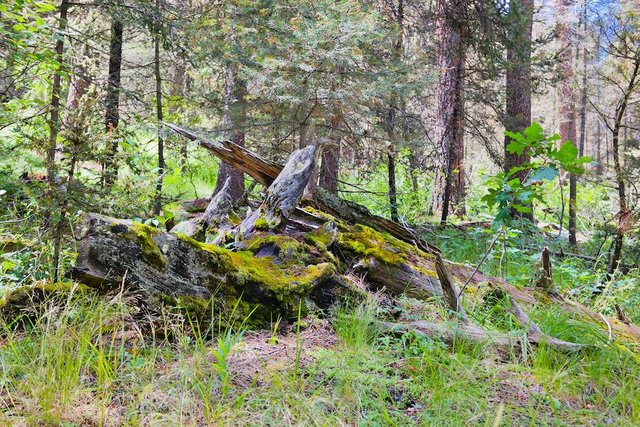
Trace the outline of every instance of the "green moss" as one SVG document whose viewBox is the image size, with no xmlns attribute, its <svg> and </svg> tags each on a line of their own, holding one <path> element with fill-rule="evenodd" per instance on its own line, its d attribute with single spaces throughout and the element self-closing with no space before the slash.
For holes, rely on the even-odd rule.
<svg viewBox="0 0 640 427">
<path fill-rule="evenodd" d="M 153 238 L 158 235 L 159 231 L 155 228 L 144 224 L 134 223 L 129 226 L 120 223 L 111 225 L 112 232 L 121 233 L 130 238 L 135 238 L 140 245 L 142 256 L 145 261 L 163 270 L 166 269 L 167 262 L 161 251 L 154 242 Z M 123 227 L 127 230 L 123 233 Z"/>
<path fill-rule="evenodd" d="M 370 256 L 383 263 L 390 265 L 397 265 L 406 261 L 411 253 L 417 251 L 416 248 L 389 235 L 378 232 L 366 226 L 358 224 L 353 227 L 350 232 L 343 232 L 338 235 L 338 243 L 341 248 L 348 251 L 359 255 Z"/>
<path fill-rule="evenodd" d="M 10 236 L 0 236 L 0 253 L 8 252 L 12 252 L 23 248 L 29 245 L 21 240 L 17 238 Z"/>
<path fill-rule="evenodd" d="M 312 232 L 308 233 L 304 236 L 305 240 L 316 246 L 316 247 L 322 251 L 326 251 L 331 244 L 335 241 L 336 237 L 337 225 L 332 221 L 328 221 L 327 223 Z"/>
<path fill-rule="evenodd" d="M 221 267 L 231 275 L 234 283 L 240 285 L 250 283 L 259 285 L 265 289 L 273 292 L 279 300 L 287 294 L 306 291 L 310 285 L 323 277 L 333 274 L 336 270 L 334 265 L 328 263 L 306 266 L 294 265 L 289 267 L 274 263 L 273 257 L 257 257 L 249 250 L 235 252 L 215 245 L 199 242 L 184 235 L 176 234 L 178 238 L 200 249 L 215 255 Z M 284 239 L 285 236 L 277 236 Z"/>
<path fill-rule="evenodd" d="M 13 320 L 26 313 L 37 318 L 39 313 L 47 309 L 46 304 L 49 302 L 63 303 L 72 295 L 82 297 L 95 290 L 83 284 L 75 282 L 42 282 L 35 285 L 24 286 L 11 290 L 0 304 L 0 317 L 9 320 Z"/>
<path fill-rule="evenodd" d="M 258 218 L 255 222 L 255 229 L 258 230 L 269 230 L 269 224 L 267 220 L 263 218 Z"/>
<path fill-rule="evenodd" d="M 311 206 L 304 206 L 302 209 L 312 215 L 321 218 L 325 219 L 327 221 L 331 221 L 336 222 L 337 220 L 335 217 L 323 211 L 316 209 Z"/>
<path fill-rule="evenodd" d="M 263 247 L 271 245 L 278 249 L 278 258 L 287 266 L 294 264 L 300 264 L 304 263 L 308 260 L 309 254 L 311 248 L 307 245 L 300 242 L 291 236 L 275 234 L 269 234 L 259 233 L 254 235 L 248 240 L 243 242 L 244 247 L 253 253 L 257 253 Z"/>
</svg>

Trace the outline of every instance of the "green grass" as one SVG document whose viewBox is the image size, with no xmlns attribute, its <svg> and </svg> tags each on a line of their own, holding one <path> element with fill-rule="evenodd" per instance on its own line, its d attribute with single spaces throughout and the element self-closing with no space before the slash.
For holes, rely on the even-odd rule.
<svg viewBox="0 0 640 427">
<path fill-rule="evenodd" d="M 304 329 L 290 331 L 294 354 L 277 370 L 267 356 L 251 381 L 240 381 L 243 358 L 232 356 L 247 338 L 229 329 L 216 328 L 213 339 L 207 339 L 183 317 L 156 318 L 156 325 L 171 332 L 171 339 L 154 339 L 132 315 L 130 306 L 122 295 L 107 299 L 94 296 L 71 297 L 66 301 L 48 305 L 23 328 L 3 327 L 0 356 L 2 409 L 0 422 L 7 424 L 116 424 L 139 425 L 161 424 L 342 425 L 492 425 L 498 416 L 503 424 L 601 424 L 634 425 L 640 421 L 639 363 L 612 346 L 605 346 L 601 334 L 556 312 L 540 309 L 534 316 L 544 330 L 562 338 L 602 344 L 595 349 L 571 355 L 542 346 L 529 351 L 526 358 L 517 353 L 501 355 L 484 346 L 458 342 L 452 346 L 408 333 L 398 337 L 387 335 L 376 329 L 376 318 L 383 314 L 372 301 L 337 309 L 333 318 L 334 345 L 308 346 Z M 280 354 L 277 341 L 288 339 L 283 335 L 272 341 L 274 331 L 266 331 L 256 340 L 270 347 L 265 354 Z M 297 369 L 293 362 L 301 357 Z"/>
</svg>

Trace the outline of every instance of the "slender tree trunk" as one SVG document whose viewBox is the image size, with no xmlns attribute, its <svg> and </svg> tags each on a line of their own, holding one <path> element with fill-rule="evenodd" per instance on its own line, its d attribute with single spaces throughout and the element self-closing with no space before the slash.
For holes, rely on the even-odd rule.
<svg viewBox="0 0 640 427">
<path fill-rule="evenodd" d="M 506 115 L 504 119 L 505 129 L 514 132 L 521 132 L 531 124 L 531 57 L 532 29 L 534 6 L 534 0 L 515 0 L 510 3 L 509 14 L 509 32 L 511 43 L 507 52 L 507 58 L 508 68 L 506 74 Z M 505 136 L 504 144 L 505 148 L 505 162 L 504 167 L 506 174 L 513 168 L 527 164 L 530 160 L 530 153 L 526 149 L 520 156 L 516 153 L 510 153 L 506 148 L 511 141 L 509 137 Z M 524 213 L 514 209 L 511 214 L 515 217 L 521 217 L 534 221 L 533 211 Z M 515 173 L 514 177 L 519 178 L 523 183 L 527 178 L 527 171 L 523 170 Z"/>
<path fill-rule="evenodd" d="M 240 146 L 244 146 L 245 142 L 245 134 L 243 129 L 245 112 L 243 110 L 244 96 L 246 89 L 246 83 L 237 77 L 237 65 L 232 62 L 226 63 L 225 82 L 225 110 L 222 122 L 225 132 L 225 137 Z M 221 190 L 228 178 L 230 178 L 230 195 L 234 204 L 242 199 L 245 189 L 243 173 L 227 163 L 221 161 L 215 190 L 214 194 Z"/>
<path fill-rule="evenodd" d="M 609 263 L 608 274 L 610 280 L 620 264 L 622 255 L 625 233 L 628 228 L 628 223 L 632 214 L 629 209 L 627 199 L 625 178 L 620 156 L 620 131 L 623 126 L 623 122 L 628 105 L 630 97 L 637 84 L 640 73 L 640 51 L 638 51 L 635 56 L 632 72 L 628 80 L 628 85 L 625 92 L 616 109 L 614 127 L 612 133 L 612 141 L 614 168 L 615 177 L 618 189 L 619 206 L 618 219 L 618 224 L 611 258 Z"/>
<path fill-rule="evenodd" d="M 46 159 L 47 171 L 47 178 L 49 182 L 54 182 L 56 175 L 56 166 L 55 162 L 57 145 L 57 139 L 60 128 L 60 99 L 61 95 L 64 42 L 64 37 L 63 33 L 67 30 L 67 17 L 70 6 L 69 0 L 62 0 L 59 10 L 59 18 L 57 40 L 55 46 L 55 50 L 56 60 L 59 64 L 56 71 L 53 76 L 52 87 L 52 93 L 50 105 L 49 130 L 49 136 Z"/>
<path fill-rule="evenodd" d="M 161 39 L 160 32 L 156 31 L 154 38 L 154 64 L 156 109 L 157 123 L 158 163 L 158 172 L 155 195 L 154 208 L 154 215 L 160 215 L 162 208 L 162 193 L 163 181 L 166 165 L 165 166 L 164 150 L 163 123 L 163 109 L 162 82 L 160 66 L 160 51 Z M 156 7 L 159 11 L 159 0 L 156 0 Z"/>
<path fill-rule="evenodd" d="M 587 110 L 587 78 L 588 56 L 588 52 L 585 44 L 582 49 L 582 76 L 581 89 L 580 112 L 580 125 L 579 154 L 580 156 L 584 156 L 586 151 L 586 144 L 587 136 L 586 138 Z M 583 33 L 586 37 L 587 31 L 587 3 L 586 0 L 583 3 L 582 17 Z"/>
<path fill-rule="evenodd" d="M 436 35 L 438 42 L 437 64 L 440 70 L 440 76 L 436 92 L 437 100 L 436 146 L 437 156 L 436 174 L 432 190 L 431 211 L 434 215 L 440 214 L 441 223 L 446 223 L 449 213 L 463 216 L 465 212 L 464 139 L 464 83 L 466 48 L 464 39 L 466 22 L 464 17 L 467 6 L 467 0 L 438 0 L 436 4 Z"/>
<path fill-rule="evenodd" d="M 117 179 L 118 168 L 116 159 L 118 148 L 118 142 L 117 131 L 120 119 L 120 114 L 119 110 L 121 86 L 122 52 L 123 44 L 123 23 L 113 14 L 111 18 L 111 33 L 109 55 L 109 68 L 108 73 L 105 116 L 105 129 L 110 138 L 107 156 L 103 165 L 103 183 L 106 187 L 110 187 Z"/>
<path fill-rule="evenodd" d="M 173 102 L 169 103 L 168 110 L 169 120 L 173 120 L 177 115 L 186 116 L 190 115 L 187 109 L 180 108 L 183 104 L 185 98 L 190 91 L 191 79 L 187 72 L 186 61 L 179 57 L 174 64 L 172 76 L 169 87 L 169 94 Z M 176 140 L 179 145 L 180 163 L 181 167 L 186 166 L 188 153 L 188 142 L 181 140 Z M 188 119 L 188 117 L 181 117 L 184 119 Z"/>
<path fill-rule="evenodd" d="M 557 9 L 556 14 L 558 18 L 557 29 L 558 43 L 560 54 L 560 60 L 558 67 L 562 78 L 558 86 L 558 95 L 560 106 L 560 133 L 562 142 L 569 140 L 576 143 L 576 122 L 575 95 L 573 87 L 573 61 L 574 57 L 573 53 L 571 29 L 568 23 L 572 1 L 570 0 L 557 0 L 556 5 Z M 577 244 L 576 237 L 577 184 L 575 175 L 570 173 L 569 180 L 569 242 L 572 246 Z"/>
<path fill-rule="evenodd" d="M 62 89 L 62 79 L 64 43 L 64 34 L 68 25 L 68 13 L 70 6 L 69 0 L 62 0 L 59 10 L 59 18 L 57 40 L 55 46 L 55 57 L 58 63 L 57 69 L 53 76 L 52 87 L 52 94 L 50 106 L 49 129 L 49 137 L 46 157 L 47 175 L 47 179 L 50 184 L 55 185 L 57 171 L 56 164 L 56 153 L 58 148 L 57 141 L 60 128 L 60 111 L 61 109 L 60 100 Z M 58 281 L 63 228 L 66 221 L 66 213 L 64 205 L 65 200 L 64 195 L 60 194 L 57 188 L 52 186 L 53 195 L 52 214 L 56 211 L 58 218 L 53 224 L 54 247 L 53 260 L 53 275 L 54 283 Z M 51 220 L 46 219 L 47 226 L 52 224 Z"/>
<path fill-rule="evenodd" d="M 418 176 L 418 166 L 419 162 L 417 154 L 414 152 L 412 152 L 409 157 L 409 170 L 412 186 L 412 191 L 416 193 L 419 189 Z"/>
<path fill-rule="evenodd" d="M 387 154 L 388 160 L 388 183 L 389 193 L 388 191 L 389 198 L 391 219 L 397 222 L 399 219 L 397 203 L 396 174 L 395 167 L 396 169 L 396 160 L 395 153 L 390 150 Z"/>
<path fill-rule="evenodd" d="M 342 113 L 339 107 L 335 107 L 334 112 L 329 122 L 330 132 L 329 138 L 330 144 L 324 147 L 322 153 L 322 159 L 320 171 L 320 186 L 326 189 L 332 194 L 338 195 L 338 183 L 340 156 L 340 151 L 341 137 L 339 133 L 342 120 Z"/>
</svg>

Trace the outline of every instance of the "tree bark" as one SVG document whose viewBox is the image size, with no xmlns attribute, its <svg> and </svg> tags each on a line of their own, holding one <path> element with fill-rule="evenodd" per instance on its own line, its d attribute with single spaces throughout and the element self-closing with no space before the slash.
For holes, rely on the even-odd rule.
<svg viewBox="0 0 640 427">
<path fill-rule="evenodd" d="M 103 183 L 107 188 L 114 184 L 117 178 L 118 168 L 116 156 L 118 151 L 118 139 L 117 132 L 120 120 L 120 102 L 123 36 L 124 28 L 122 22 L 113 13 L 111 19 L 111 33 L 109 55 L 109 64 L 107 84 L 107 93 L 105 103 L 106 107 L 105 114 L 105 126 L 107 134 L 111 140 L 108 148 L 107 159 L 105 159 L 103 167 Z"/>
<path fill-rule="evenodd" d="M 246 90 L 246 83 L 237 74 L 237 63 L 229 60 L 225 66 L 225 81 L 224 88 L 225 92 L 224 101 L 224 114 L 222 120 L 223 127 L 225 130 L 225 138 L 242 147 L 245 142 L 245 135 L 243 127 L 245 122 L 244 98 Z M 234 203 L 241 201 L 245 191 L 244 176 L 241 170 L 237 169 L 223 161 L 222 161 L 219 169 L 216 186 L 214 193 L 215 195 L 220 190 L 228 178 L 230 178 L 230 194 Z M 235 43 L 235 33 L 230 36 L 232 43 Z"/>
<path fill-rule="evenodd" d="M 399 222 L 399 218 L 397 202 L 396 174 L 396 160 L 395 153 L 389 152 L 387 153 L 388 173 L 388 193 L 389 199 L 391 221 Z"/>
<path fill-rule="evenodd" d="M 303 149 L 297 150 L 291 154 L 288 162 L 267 190 L 265 199 L 259 208 L 248 216 L 233 233 L 241 239 L 252 233 L 256 229 L 275 231 L 282 229 L 290 215 L 297 206 L 309 181 L 313 168 L 316 145 L 309 145 Z"/>
<path fill-rule="evenodd" d="M 612 133 L 612 143 L 615 179 L 618 187 L 619 210 L 618 215 L 618 225 L 615 238 L 614 245 L 608 268 L 608 279 L 610 280 L 621 262 L 625 234 L 628 230 L 632 221 L 632 213 L 629 209 L 626 192 L 626 186 L 624 172 L 620 156 L 620 132 L 623 126 L 623 122 L 630 98 L 634 90 L 638 84 L 638 80 L 640 76 L 640 49 L 638 49 L 634 56 L 630 75 L 626 77 L 627 86 L 616 108 Z"/>
<path fill-rule="evenodd" d="M 55 58 L 59 65 L 54 73 L 52 83 L 52 92 L 50 105 L 49 128 L 49 135 L 46 160 L 47 174 L 47 180 L 51 183 L 55 182 L 56 174 L 56 160 L 57 139 L 60 128 L 60 102 L 62 83 L 64 40 L 64 34 L 68 26 L 67 17 L 70 6 L 69 0 L 62 0 L 59 10 L 59 17 L 57 39 L 55 46 Z"/>
<path fill-rule="evenodd" d="M 572 0 L 557 0 L 556 5 L 558 47 L 560 52 L 560 60 L 558 67 L 561 77 L 558 87 L 558 96 L 560 107 L 560 134 L 562 142 L 569 140 L 574 143 L 577 141 L 576 136 L 576 115 L 574 85 L 573 78 L 574 74 L 573 69 L 574 50 L 573 48 L 571 27 L 569 26 L 570 8 L 572 4 Z M 577 244 L 576 235 L 577 195 L 577 183 L 575 174 L 569 174 L 569 181 L 570 190 L 569 197 L 569 243 L 574 246 Z"/>
<path fill-rule="evenodd" d="M 231 178 L 228 178 L 223 187 L 211 200 L 206 209 L 202 214 L 193 218 L 175 225 L 170 231 L 173 233 L 181 233 L 198 241 L 215 242 L 215 236 L 219 230 L 226 231 L 231 231 L 229 214 L 233 206 L 230 191 L 230 184 Z"/>
<path fill-rule="evenodd" d="M 339 172 L 341 136 L 339 134 L 342 121 L 342 113 L 338 107 L 335 107 L 333 115 L 331 117 L 329 125 L 329 144 L 325 145 L 322 150 L 322 158 L 320 172 L 320 186 L 328 191 L 332 194 L 338 195 L 338 180 Z"/>
<path fill-rule="evenodd" d="M 162 83 L 160 57 L 161 34 L 157 29 L 154 36 L 154 65 L 155 87 L 157 127 L 158 159 L 158 168 L 156 184 L 154 206 L 154 215 L 160 215 L 162 208 L 162 193 L 163 181 L 166 167 L 164 153 L 164 138 L 162 134 L 163 130 L 163 104 Z M 156 7 L 159 14 L 159 0 L 156 0 Z"/>
<path fill-rule="evenodd" d="M 438 43 L 437 65 L 441 72 L 436 92 L 437 102 L 436 142 L 437 160 L 435 180 L 432 189 L 431 212 L 440 216 L 440 223 L 445 224 L 450 213 L 460 216 L 465 214 L 464 133 L 464 82 L 466 51 L 465 39 L 466 25 L 465 14 L 467 6 L 467 0 L 437 0 L 436 5 L 436 35 Z"/>
<path fill-rule="evenodd" d="M 503 123 L 506 130 L 513 132 L 523 132 L 531 123 L 531 58 L 532 30 L 534 7 L 534 0 L 516 0 L 509 3 L 509 41 L 507 53 L 506 92 L 506 115 Z M 522 154 L 510 153 L 506 148 L 512 140 L 506 135 L 504 140 L 505 154 L 504 169 L 507 174 L 513 168 L 527 164 L 530 160 L 529 150 L 525 150 Z M 534 221 L 533 211 L 525 213 L 513 209 L 511 216 L 524 218 Z M 527 179 L 527 170 L 516 172 L 513 176 L 523 182 Z"/>
</svg>

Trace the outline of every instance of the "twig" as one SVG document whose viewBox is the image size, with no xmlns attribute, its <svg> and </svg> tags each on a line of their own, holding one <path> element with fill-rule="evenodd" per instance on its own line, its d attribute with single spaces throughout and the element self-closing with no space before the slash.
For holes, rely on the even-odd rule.
<svg viewBox="0 0 640 427">
<path fill-rule="evenodd" d="M 462 294 L 472 279 L 478 271 L 481 266 L 487 258 L 489 254 L 495 245 L 498 239 L 503 232 L 504 234 L 504 230 L 501 230 L 496 236 L 483 256 L 483 257 L 465 283 L 458 294 L 458 298 L 460 298 Z"/>
</svg>

